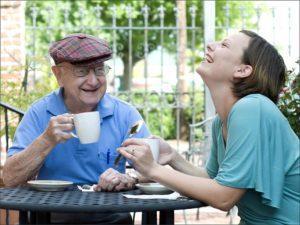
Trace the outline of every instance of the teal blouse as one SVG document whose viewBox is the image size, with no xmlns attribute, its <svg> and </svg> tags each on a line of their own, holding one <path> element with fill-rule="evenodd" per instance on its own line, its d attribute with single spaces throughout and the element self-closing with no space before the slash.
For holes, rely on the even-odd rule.
<svg viewBox="0 0 300 225">
<path fill-rule="evenodd" d="M 270 224 L 300 224 L 299 213 L 300 215 L 300 170 L 299 147 L 299 139 L 290 126 L 287 120 L 282 114 L 274 103 L 265 96 L 258 94 L 251 94 L 241 99 L 234 104 L 228 116 L 227 127 L 227 133 L 226 147 L 222 134 L 222 123 L 219 117 L 214 120 L 212 128 L 212 149 L 206 167 L 206 169 L 210 177 L 216 180 L 219 184 L 230 187 L 247 189 L 246 193 L 242 197 L 237 204 L 239 216 L 241 217 L 241 224 L 265 225 Z"/>
</svg>

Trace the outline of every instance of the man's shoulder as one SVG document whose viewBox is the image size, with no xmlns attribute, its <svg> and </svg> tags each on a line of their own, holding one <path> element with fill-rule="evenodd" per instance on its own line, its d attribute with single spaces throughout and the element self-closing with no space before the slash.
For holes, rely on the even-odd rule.
<svg viewBox="0 0 300 225">
<path fill-rule="evenodd" d="M 47 106 L 50 104 L 48 103 L 54 101 L 55 95 L 56 97 L 55 91 L 54 91 L 50 93 L 49 93 L 46 95 L 34 101 L 31 105 L 28 111 L 32 110 L 37 111 L 45 111 L 47 110 Z"/>
</svg>

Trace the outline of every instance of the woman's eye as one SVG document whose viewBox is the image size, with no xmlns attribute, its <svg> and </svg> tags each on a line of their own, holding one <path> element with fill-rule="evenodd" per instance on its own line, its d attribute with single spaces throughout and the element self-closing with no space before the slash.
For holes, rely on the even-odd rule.
<svg viewBox="0 0 300 225">
<path fill-rule="evenodd" d="M 223 47 L 227 47 L 228 46 L 224 43 L 221 43 L 222 48 Z"/>
</svg>

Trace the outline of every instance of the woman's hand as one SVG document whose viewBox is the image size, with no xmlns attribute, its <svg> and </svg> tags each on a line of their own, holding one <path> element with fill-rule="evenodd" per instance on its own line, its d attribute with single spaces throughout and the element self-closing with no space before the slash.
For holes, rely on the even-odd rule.
<svg viewBox="0 0 300 225">
<path fill-rule="evenodd" d="M 176 152 L 165 140 L 160 137 L 156 136 L 151 136 L 150 138 L 158 139 L 159 141 L 159 156 L 158 163 L 162 165 L 172 164 L 171 163 L 174 158 L 175 158 Z"/>
<path fill-rule="evenodd" d="M 129 160 L 131 160 L 135 169 L 144 176 L 151 179 L 151 175 L 154 170 L 158 167 L 158 164 L 154 161 L 151 150 L 149 145 L 141 140 L 133 138 L 132 139 L 128 139 L 123 143 L 122 147 L 118 148 L 118 150 L 123 156 Z"/>
</svg>

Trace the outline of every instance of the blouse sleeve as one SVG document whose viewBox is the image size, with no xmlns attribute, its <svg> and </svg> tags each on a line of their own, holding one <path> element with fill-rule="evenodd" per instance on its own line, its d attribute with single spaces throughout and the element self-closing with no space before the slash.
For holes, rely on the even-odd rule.
<svg viewBox="0 0 300 225">
<path fill-rule="evenodd" d="M 284 178 L 284 165 L 282 152 L 279 146 L 275 149 L 273 149 L 270 137 L 270 130 L 275 129 L 266 121 L 267 117 L 262 117 L 261 109 L 262 105 L 257 98 L 246 98 L 240 100 L 233 108 L 228 119 L 228 133 L 225 157 L 221 164 L 215 180 L 222 185 L 238 188 L 254 189 L 262 195 L 262 203 L 274 207 L 279 208 L 283 190 Z"/>
</svg>

